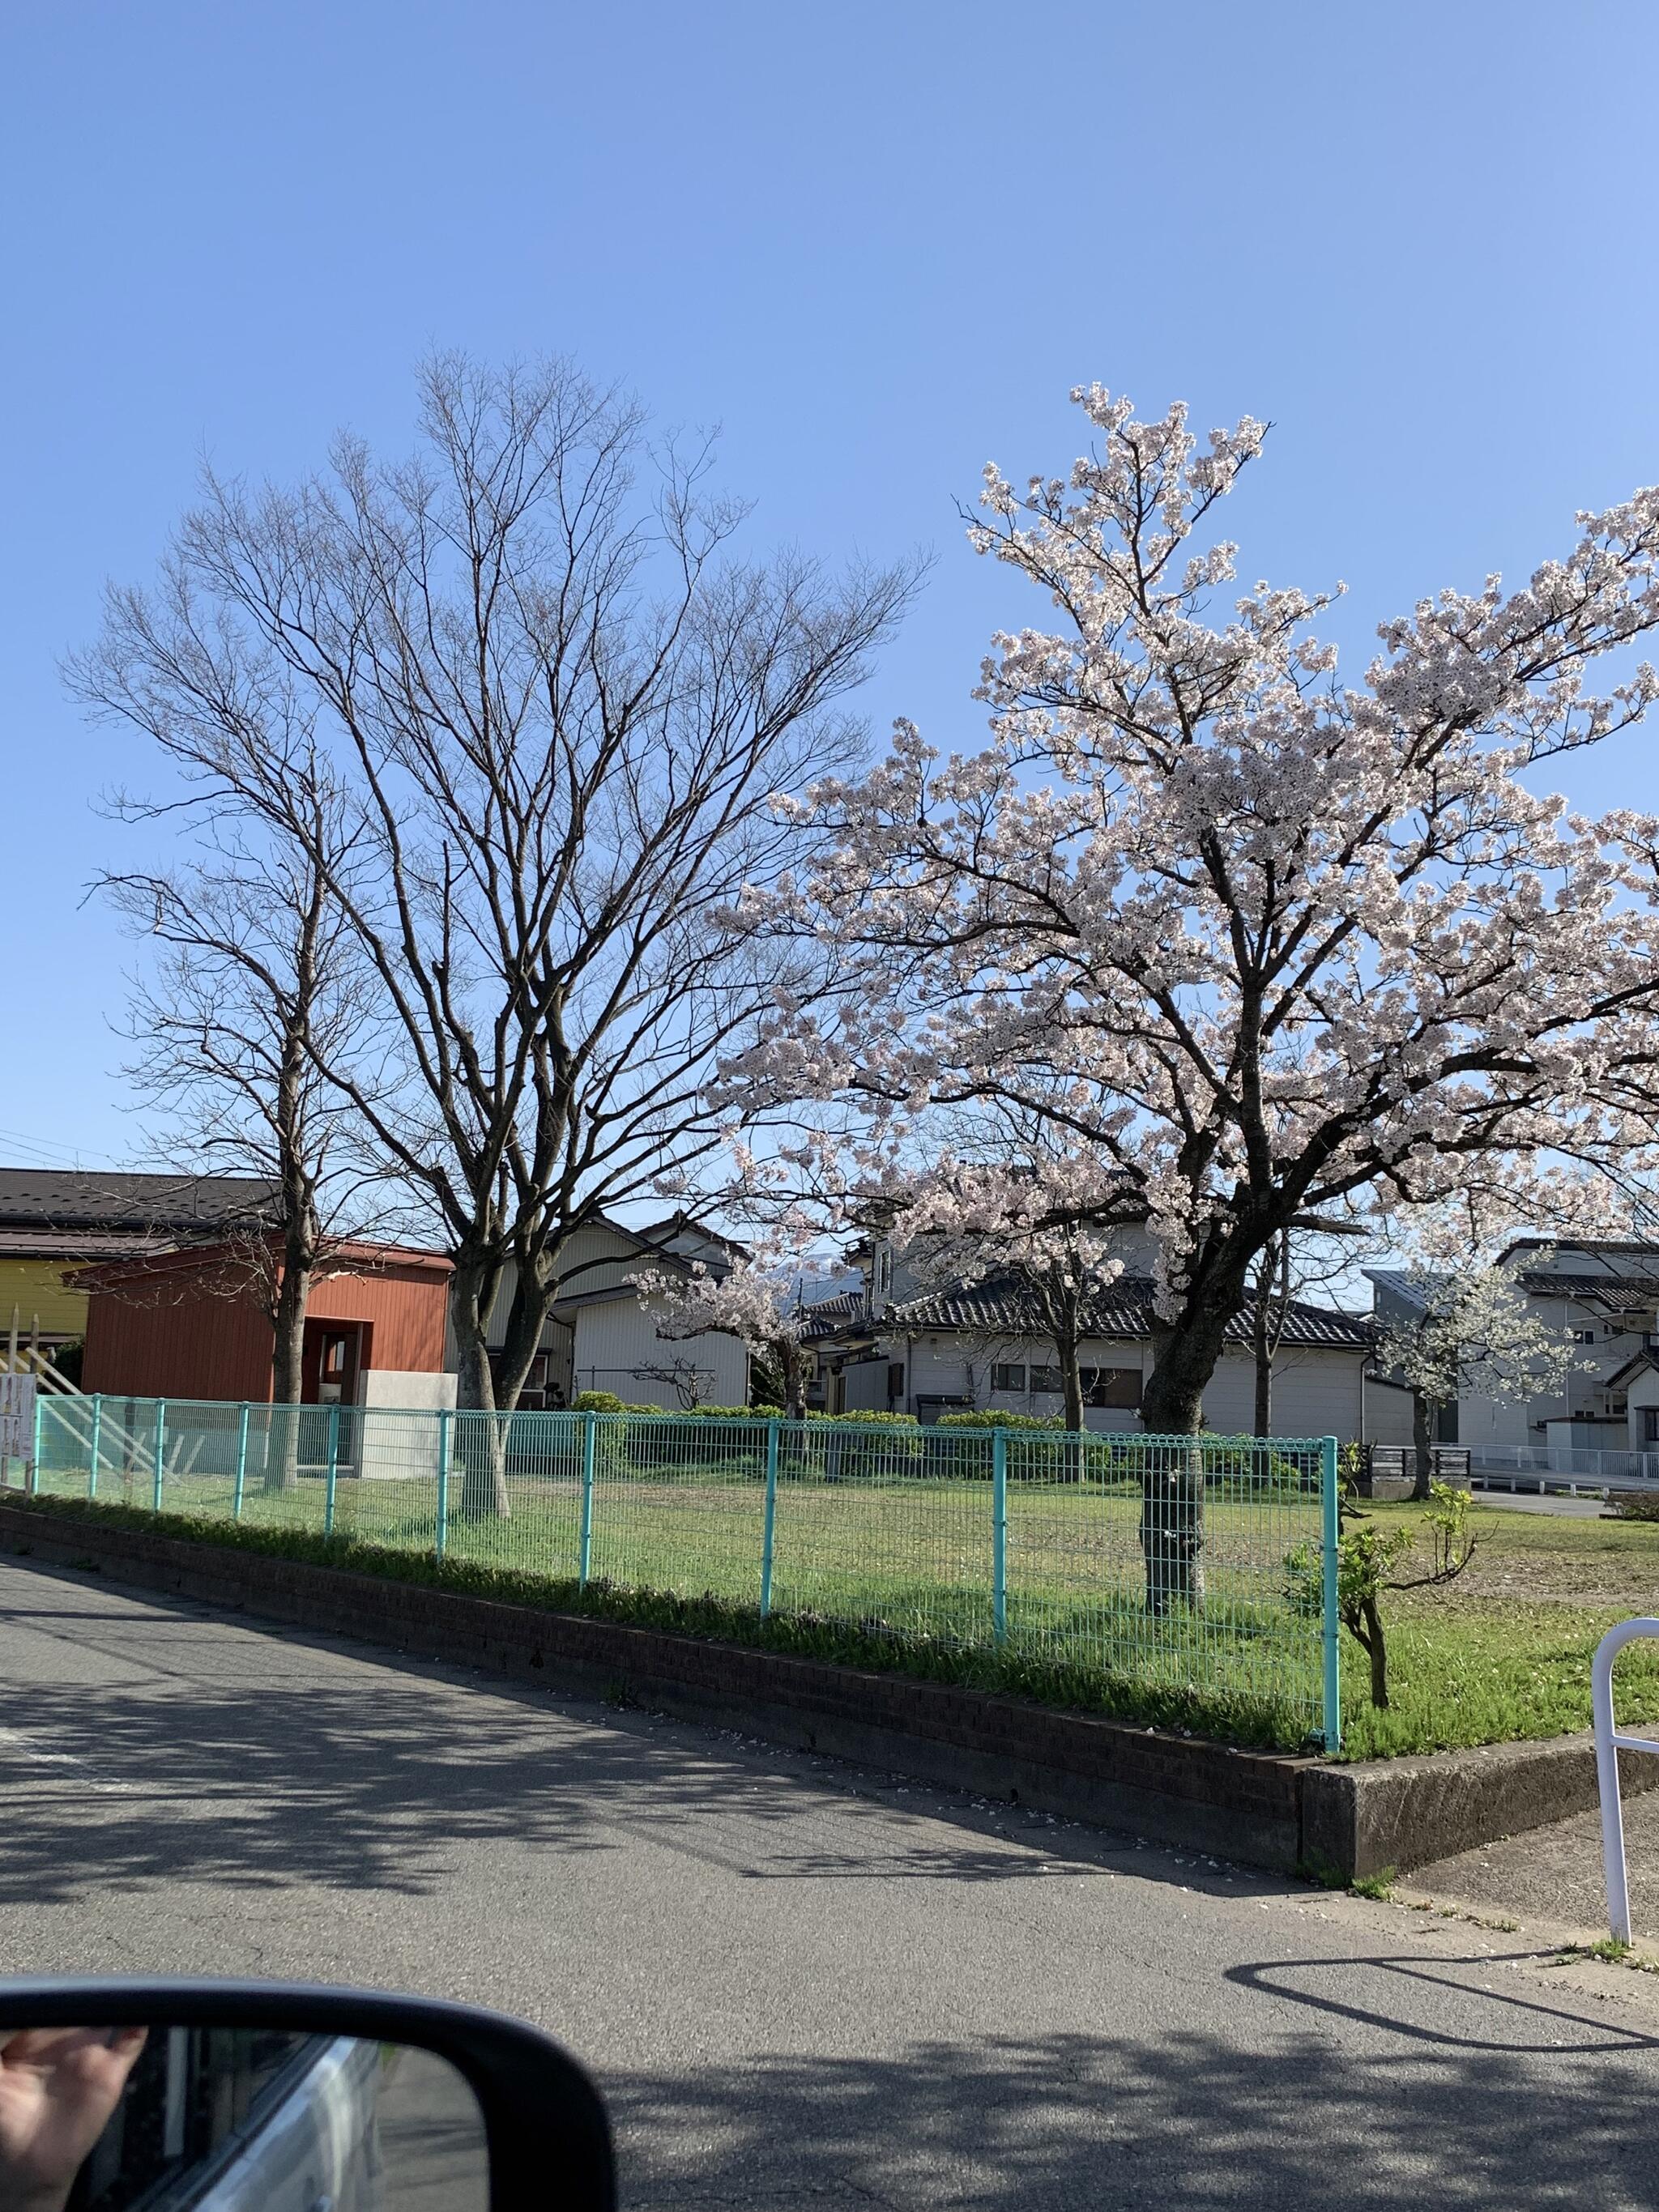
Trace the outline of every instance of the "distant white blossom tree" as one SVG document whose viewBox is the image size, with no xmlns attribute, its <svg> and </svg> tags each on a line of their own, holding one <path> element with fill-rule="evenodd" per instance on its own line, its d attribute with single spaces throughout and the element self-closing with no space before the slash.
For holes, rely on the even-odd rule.
<svg viewBox="0 0 1659 2212">
<path fill-rule="evenodd" d="M 1379 1340 L 1377 1356 L 1382 1367 L 1398 1373 L 1412 1394 L 1416 1460 L 1415 1498 L 1429 1498 L 1434 1432 L 1441 1408 L 1456 1401 L 1462 1390 L 1503 1401 L 1518 1402 L 1560 1392 L 1571 1372 L 1593 1370 L 1594 1364 L 1576 1356 L 1571 1338 L 1532 1310 L 1510 1270 L 1497 1263 L 1468 1267 L 1462 1272 L 1418 1268 L 1408 1272 L 1408 1292 L 1413 1310 L 1390 1323 Z"/>
<path fill-rule="evenodd" d="M 660 1270 L 641 1270 L 627 1277 L 648 1310 L 654 1304 L 656 1334 L 665 1341 L 683 1341 L 708 1334 L 736 1338 L 753 1356 L 769 1358 L 782 1376 L 787 1417 L 803 1419 L 808 1356 L 805 1347 L 806 1321 L 795 1282 L 756 1259 L 738 1260 L 725 1275 L 712 1274 L 702 1262 L 695 1262 L 690 1278 Z"/>
<path fill-rule="evenodd" d="M 971 541 L 1040 587 L 1054 624 L 997 636 L 978 694 L 992 709 L 989 744 L 945 760 L 903 721 L 884 766 L 781 804 L 830 844 L 797 883 L 746 896 L 740 914 L 770 941 L 791 928 L 835 944 L 843 963 L 838 998 L 776 1011 L 759 1043 L 726 1067 L 725 1096 L 816 1100 L 827 1126 L 842 1114 L 885 1163 L 939 1110 L 1034 1111 L 1088 1170 L 1091 1224 L 1144 1224 L 1158 1245 L 1158 1323 L 1142 1415 L 1150 1429 L 1188 1433 L 1261 1254 L 1289 1228 L 1341 1212 L 1464 1200 L 1485 1224 L 1523 1218 L 1583 1231 L 1603 1219 L 1596 1178 L 1652 1146 L 1659 1030 L 1659 821 L 1626 812 L 1589 822 L 1534 785 L 1540 768 L 1638 721 L 1659 692 L 1659 677 L 1626 653 L 1659 623 L 1659 490 L 1580 520 L 1577 543 L 1516 591 L 1444 592 L 1381 628 L 1382 649 L 1357 685 L 1337 683 L 1335 647 L 1314 633 L 1334 596 L 1260 584 L 1213 606 L 1235 574 L 1235 546 L 1192 541 L 1262 447 L 1265 426 L 1248 417 L 1198 445 L 1181 405 L 1149 422 L 1097 385 L 1074 393 L 1097 442 L 1060 478 L 1031 477 L 1022 492 L 991 468 Z M 1203 1520 L 1198 1475 L 1149 1507 L 1148 1603 L 1191 1596 Z M 1587 672 L 1605 655 L 1620 662 L 1599 691 Z"/>
</svg>

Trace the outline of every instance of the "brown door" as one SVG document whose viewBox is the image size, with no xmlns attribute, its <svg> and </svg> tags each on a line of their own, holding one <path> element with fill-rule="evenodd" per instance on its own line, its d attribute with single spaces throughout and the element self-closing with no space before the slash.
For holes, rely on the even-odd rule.
<svg viewBox="0 0 1659 2212">
<path fill-rule="evenodd" d="M 302 1361 L 302 1401 L 307 1403 L 352 1405 L 356 1402 L 360 1365 L 362 1324 L 308 1320 L 306 1325 Z"/>
</svg>

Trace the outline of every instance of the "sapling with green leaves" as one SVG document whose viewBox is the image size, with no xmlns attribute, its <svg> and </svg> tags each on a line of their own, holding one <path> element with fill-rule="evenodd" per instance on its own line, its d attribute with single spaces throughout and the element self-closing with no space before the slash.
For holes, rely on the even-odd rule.
<svg viewBox="0 0 1659 2212">
<path fill-rule="evenodd" d="M 1339 1538 L 1337 1588 L 1339 1617 L 1369 1658 L 1371 1704 L 1378 1711 L 1389 1708 L 1387 1640 L 1380 1603 L 1383 1595 L 1444 1585 L 1459 1577 L 1473 1559 L 1477 1541 L 1468 1528 L 1469 1493 L 1436 1480 L 1431 1485 L 1427 1509 L 1416 1527 L 1403 1522 L 1389 1528 L 1345 1507 L 1344 1521 L 1359 1524 L 1346 1528 Z M 1320 1547 L 1309 1541 L 1287 1554 L 1288 1597 L 1297 1611 L 1316 1615 L 1322 1610 L 1323 1577 Z M 1428 1538 L 1430 1558 L 1426 1572 L 1401 1573 L 1416 1553 L 1419 1534 Z"/>
</svg>

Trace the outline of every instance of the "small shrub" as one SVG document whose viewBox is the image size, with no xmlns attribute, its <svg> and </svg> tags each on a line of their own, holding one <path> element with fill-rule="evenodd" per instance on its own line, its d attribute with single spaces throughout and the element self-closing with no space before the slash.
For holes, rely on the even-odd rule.
<svg viewBox="0 0 1659 2212">
<path fill-rule="evenodd" d="M 572 1402 L 572 1410 L 577 1413 L 617 1414 L 630 1410 L 618 1395 L 608 1391 L 590 1389 L 578 1393 Z"/>
<path fill-rule="evenodd" d="M 809 1423 L 832 1423 L 836 1425 L 847 1425 L 905 1429 L 915 1431 L 919 1427 L 918 1418 L 914 1414 L 869 1409 L 832 1414 L 809 1408 L 805 1418 Z"/>
<path fill-rule="evenodd" d="M 1353 1893 L 1380 1901 L 1389 1901 L 1398 1869 L 1389 1865 L 1373 1875 L 1355 1877 L 1349 1886 Z"/>
<path fill-rule="evenodd" d="M 1644 1522 L 1659 1522 L 1659 1492 L 1610 1492 L 1607 1499 L 1606 1517 Z"/>
</svg>

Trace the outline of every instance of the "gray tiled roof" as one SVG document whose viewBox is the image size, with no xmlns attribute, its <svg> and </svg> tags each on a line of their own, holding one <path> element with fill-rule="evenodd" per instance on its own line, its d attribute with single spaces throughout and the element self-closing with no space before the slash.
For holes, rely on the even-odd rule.
<svg viewBox="0 0 1659 2212">
<path fill-rule="evenodd" d="M 821 1340 L 843 1328 L 862 1322 L 865 1314 L 865 1292 L 860 1287 L 808 1304 L 803 1310 L 805 1339 L 808 1341 Z"/>
<path fill-rule="evenodd" d="M 891 1307 L 882 1326 L 909 1332 L 956 1330 L 1005 1337 L 1041 1336 L 1044 1333 L 1034 1296 L 1016 1276 L 993 1276 L 974 1283 L 958 1283 Z M 1151 1334 L 1154 1287 L 1150 1279 L 1125 1276 L 1107 1285 L 1085 1304 L 1083 1334 L 1096 1339 L 1142 1339 Z M 1292 1301 L 1280 1341 L 1286 1346 L 1364 1349 L 1372 1343 L 1373 1331 L 1367 1317 Z M 1226 1329 L 1229 1341 L 1248 1342 L 1251 1335 L 1253 1308 L 1247 1299 L 1243 1312 Z"/>
<path fill-rule="evenodd" d="M 203 1231 L 235 1221 L 275 1218 L 276 1186 L 264 1178 L 0 1168 L 0 1227 L 18 1231 L 121 1230 L 135 1234 L 165 1232 L 175 1235 Z"/>
<path fill-rule="evenodd" d="M 1557 1297 L 1628 1310 L 1638 1310 L 1659 1302 L 1659 1275 L 1611 1273 L 1570 1273 L 1544 1270 L 1522 1273 L 1518 1279 L 1524 1288 L 1534 1295 Z"/>
</svg>

